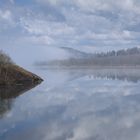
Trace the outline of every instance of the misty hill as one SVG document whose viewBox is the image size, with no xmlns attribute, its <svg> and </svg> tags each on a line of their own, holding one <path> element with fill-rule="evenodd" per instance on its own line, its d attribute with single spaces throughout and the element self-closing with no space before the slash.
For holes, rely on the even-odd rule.
<svg viewBox="0 0 140 140">
<path fill-rule="evenodd" d="M 98 53 L 88 55 L 86 56 L 91 56 L 89 57 L 76 58 L 74 57 L 69 59 L 59 60 L 55 60 L 48 62 L 42 62 L 38 63 L 38 65 L 57 66 L 61 67 L 65 67 L 74 66 L 74 67 L 81 66 L 114 66 L 140 66 L 140 48 L 134 47 L 134 48 L 118 50 L 119 51 L 113 51 Z M 74 52 L 76 52 L 75 49 Z M 73 50 L 72 48 L 72 50 L 71 53 Z M 81 52 L 80 53 L 81 55 Z"/>
<path fill-rule="evenodd" d="M 94 54 L 90 53 L 86 53 L 72 48 L 64 47 L 60 47 L 60 49 L 63 49 L 68 55 L 69 53 L 69 58 L 81 59 L 82 58 L 90 58 L 94 56 Z"/>
</svg>

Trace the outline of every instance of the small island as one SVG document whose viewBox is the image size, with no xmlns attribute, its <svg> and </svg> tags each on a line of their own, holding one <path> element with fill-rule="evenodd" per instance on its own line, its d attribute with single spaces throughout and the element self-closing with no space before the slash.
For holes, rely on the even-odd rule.
<svg viewBox="0 0 140 140">
<path fill-rule="evenodd" d="M 0 51 L 0 86 L 18 85 L 23 85 L 29 83 L 40 83 L 44 80 L 43 79 L 36 75 L 28 71 L 17 65 L 13 62 L 9 56 L 2 51 Z"/>
</svg>

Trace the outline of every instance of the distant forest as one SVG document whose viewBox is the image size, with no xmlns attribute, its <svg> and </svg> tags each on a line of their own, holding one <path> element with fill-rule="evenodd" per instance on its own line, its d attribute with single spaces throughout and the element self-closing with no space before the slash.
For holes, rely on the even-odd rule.
<svg viewBox="0 0 140 140">
<path fill-rule="evenodd" d="M 62 60 L 55 60 L 47 62 L 42 62 L 38 64 L 41 65 L 58 66 L 140 66 L 140 48 L 134 47 L 134 48 L 118 50 L 119 51 L 113 51 L 98 53 L 96 53 L 89 57 L 85 58 L 73 58 Z"/>
</svg>

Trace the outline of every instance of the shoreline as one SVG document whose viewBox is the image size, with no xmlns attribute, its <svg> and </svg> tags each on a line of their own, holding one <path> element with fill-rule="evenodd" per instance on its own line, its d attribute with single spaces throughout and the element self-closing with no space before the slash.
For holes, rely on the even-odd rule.
<svg viewBox="0 0 140 140">
<path fill-rule="evenodd" d="M 4 64 L 6 65 L 1 65 L 0 70 L 0 86 L 4 86 L 19 85 L 23 85 L 27 83 L 32 83 L 32 84 L 36 83 L 40 83 L 44 80 L 43 79 L 35 74 L 34 74 L 31 72 L 30 72 L 19 66 L 14 64 L 7 64 L 9 65 Z"/>
<path fill-rule="evenodd" d="M 39 65 L 36 67 L 43 69 L 140 69 L 140 65 L 136 66 L 53 66 L 43 65 Z"/>
</svg>

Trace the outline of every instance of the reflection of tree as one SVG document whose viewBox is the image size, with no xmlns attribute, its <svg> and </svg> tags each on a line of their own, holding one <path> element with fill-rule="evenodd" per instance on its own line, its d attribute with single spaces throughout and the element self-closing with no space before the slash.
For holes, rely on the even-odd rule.
<svg viewBox="0 0 140 140">
<path fill-rule="evenodd" d="M 96 78 L 105 78 L 113 80 L 119 80 L 126 81 L 124 80 L 136 83 L 137 82 L 140 80 L 140 77 L 135 76 L 123 75 L 112 75 L 114 74 L 110 75 L 102 75 L 99 74 L 94 76 Z"/>
<path fill-rule="evenodd" d="M 13 101 L 13 99 L 3 99 L 5 100 L 1 99 L 0 100 L 0 118 L 2 118 L 6 112 L 9 112 L 7 111 L 11 110 Z"/>
<path fill-rule="evenodd" d="M 0 87 L 0 118 L 4 116 L 3 115 L 8 111 L 11 110 L 14 99 L 15 98 L 29 90 L 38 85 L 40 83 L 27 83 L 23 85 L 9 86 L 4 86 Z"/>
<path fill-rule="evenodd" d="M 4 86 L 0 87 L 0 98 L 5 99 L 15 98 L 16 97 L 33 88 L 39 84 L 41 83 L 36 82 L 38 83 L 26 82 L 25 84 L 21 85 L 16 85 L 8 86 Z"/>
<path fill-rule="evenodd" d="M 122 70 L 124 71 L 120 70 L 107 70 L 109 71 L 105 70 L 104 72 L 100 72 L 100 70 L 97 72 L 95 72 L 93 73 L 94 77 L 99 78 L 97 77 L 101 78 L 105 78 L 113 80 L 117 80 L 128 81 L 136 83 L 137 82 L 140 80 L 140 72 L 136 70 L 134 71 L 133 72 L 130 68 L 130 70 L 124 70 L 126 71 Z"/>
<path fill-rule="evenodd" d="M 87 76 L 90 78 L 100 78 L 104 79 L 117 80 L 132 82 L 136 83 L 136 82 L 140 81 L 140 69 L 87 69 L 89 68 L 82 70 L 84 69 L 82 69 L 74 68 L 76 69 L 64 70 L 68 72 L 69 76 L 69 80 L 74 80 L 82 77 Z"/>
</svg>

